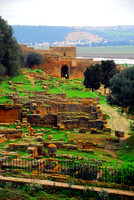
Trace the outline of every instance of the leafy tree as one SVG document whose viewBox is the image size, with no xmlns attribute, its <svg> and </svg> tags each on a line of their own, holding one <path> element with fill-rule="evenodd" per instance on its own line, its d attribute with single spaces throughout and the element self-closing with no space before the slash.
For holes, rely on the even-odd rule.
<svg viewBox="0 0 134 200">
<path fill-rule="evenodd" d="M 31 68 L 35 65 L 39 65 L 43 63 L 43 59 L 42 55 L 35 52 L 29 52 L 26 57 L 26 64 L 27 64 L 29 68 Z"/>
<path fill-rule="evenodd" d="M 0 82 L 3 80 L 6 72 L 6 68 L 1 64 L 0 65 Z"/>
<path fill-rule="evenodd" d="M 21 66 L 22 68 L 23 63 L 21 58 L 23 57 L 20 47 L 16 40 L 13 36 L 13 32 L 12 27 L 8 25 L 6 21 L 0 17 L 0 76 L 2 76 L 5 74 L 9 75 L 7 76 L 17 75 L 19 74 L 19 70 Z"/>
<path fill-rule="evenodd" d="M 109 87 L 110 85 L 110 80 L 117 72 L 116 66 L 114 61 L 112 60 L 107 60 L 105 61 L 101 61 L 102 75 L 101 82 L 104 86 L 105 89 Z"/>
<path fill-rule="evenodd" d="M 87 67 L 86 71 L 84 73 L 85 78 L 84 80 L 84 84 L 86 88 L 91 88 L 93 92 L 94 88 L 95 90 L 99 89 L 100 85 L 101 79 L 102 70 L 100 65 L 98 64 L 95 65 L 91 65 L 90 67 Z"/>
<path fill-rule="evenodd" d="M 110 81 L 110 87 L 111 93 L 107 96 L 107 100 L 109 104 L 114 105 L 121 106 L 124 110 L 124 108 L 128 107 L 128 112 L 130 113 L 134 113 L 134 66 L 129 68 L 128 68 L 121 72 L 113 76 L 113 77 Z"/>
</svg>

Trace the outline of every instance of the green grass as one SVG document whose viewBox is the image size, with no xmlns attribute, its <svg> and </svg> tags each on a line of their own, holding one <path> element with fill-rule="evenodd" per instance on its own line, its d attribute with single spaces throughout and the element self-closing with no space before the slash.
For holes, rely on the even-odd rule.
<svg viewBox="0 0 134 200">
<path fill-rule="evenodd" d="M 101 102 L 101 104 L 107 103 L 106 102 L 105 96 L 101 95 L 97 92 L 94 91 L 94 92 L 87 90 L 85 90 L 85 88 L 83 84 L 83 80 L 82 79 L 78 79 L 72 80 L 74 79 L 64 80 L 60 80 L 62 79 L 47 76 L 48 80 L 44 81 L 36 79 L 34 84 L 24 75 L 19 75 L 19 76 L 11 78 L 7 78 L 0 86 L 1 89 L 3 94 L 7 93 L 11 93 L 16 92 L 20 94 L 20 96 L 25 97 L 25 92 L 36 91 L 45 91 L 42 86 L 42 85 L 46 83 L 50 83 L 50 87 L 48 88 L 47 92 L 51 94 L 60 94 L 64 92 L 65 92 L 68 98 L 80 98 L 78 97 L 85 98 L 94 98 L 100 96 Z M 16 86 L 17 89 L 15 91 L 8 83 L 8 81 L 11 81 L 12 83 L 17 82 L 21 83 Z M 0 98 L 0 103 L 3 103 L 10 98 L 2 96 Z M 36 72 L 40 73 L 43 71 L 37 70 L 25 69 L 25 72 L 27 74 L 26 72 Z M 24 70 L 24 69 L 22 70 L 23 72 Z"/>
<path fill-rule="evenodd" d="M 53 89 L 48 89 L 47 92 L 51 94 L 61 94 L 63 92 L 58 88 L 51 88 Z"/>
<path fill-rule="evenodd" d="M 5 81 L 3 81 L 0 85 L 0 89 L 2 89 L 2 94 L 9 93 L 13 92 L 13 90 L 11 89 L 9 84 L 8 83 L 9 79 L 5 79 Z"/>
<path fill-rule="evenodd" d="M 30 82 L 27 77 L 24 76 L 26 75 L 18 75 L 20 76 L 16 76 L 12 78 L 8 78 L 13 82 L 21 82 L 23 84 L 29 83 Z"/>
<path fill-rule="evenodd" d="M 70 98 L 78 97 L 85 98 L 90 98 L 88 97 L 94 98 L 98 96 L 94 93 L 90 91 L 82 91 L 68 90 L 67 92 L 66 90 L 67 97 Z"/>
<path fill-rule="evenodd" d="M 134 162 L 134 134 L 132 135 L 127 139 L 125 141 L 122 147 L 122 150 L 120 151 L 118 151 L 119 158 L 125 162 Z"/>
<path fill-rule="evenodd" d="M 54 137 L 51 139 L 55 139 L 55 141 L 60 141 L 61 137 L 62 138 L 66 139 L 62 141 L 67 142 L 68 142 L 68 137 L 67 139 L 66 131 L 62 132 L 64 131 L 56 131 L 58 132 L 54 131 L 50 131 L 50 133 L 49 131 L 47 135 L 46 132 L 43 137 L 45 140 L 46 142 L 48 135 L 52 135 Z M 51 141 L 51 140 L 50 139 L 50 141 Z"/>
<path fill-rule="evenodd" d="M 12 102 L 9 98 L 9 96 L 1 95 L 0 98 L 0 103 L 6 103 L 4 102 L 9 101 L 9 103 L 13 103 Z"/>
<path fill-rule="evenodd" d="M 57 153 L 60 157 L 61 154 L 71 155 L 70 154 L 73 156 L 77 156 L 75 157 L 81 156 L 82 158 L 86 158 L 96 160 L 105 160 L 105 162 L 103 162 L 103 166 L 110 167 L 108 166 L 112 166 L 115 167 L 117 163 L 117 159 L 115 159 L 111 157 L 110 157 L 107 155 L 103 155 L 104 153 L 105 152 L 99 149 L 94 149 L 94 154 L 90 153 L 86 153 L 79 150 L 76 151 L 72 150 L 59 149 L 58 148 Z M 82 161 L 83 160 L 79 161 L 82 162 Z"/>
</svg>

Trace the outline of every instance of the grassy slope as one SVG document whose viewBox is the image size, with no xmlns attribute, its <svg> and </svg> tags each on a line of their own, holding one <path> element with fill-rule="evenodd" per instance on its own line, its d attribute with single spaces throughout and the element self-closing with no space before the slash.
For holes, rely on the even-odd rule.
<svg viewBox="0 0 134 200">
<path fill-rule="evenodd" d="M 6 79 L 1 85 L 0 88 L 3 89 L 3 93 L 6 94 L 4 93 L 18 92 L 21 96 L 25 97 L 25 91 L 38 91 L 40 90 L 45 91 L 42 87 L 42 85 L 46 83 L 50 83 L 50 86 L 48 90 L 49 93 L 53 93 L 55 94 L 65 92 L 68 98 L 74 98 L 78 99 L 80 97 L 84 98 L 89 97 L 96 97 L 100 96 L 101 100 L 100 102 L 102 106 L 107 108 L 107 106 L 105 96 L 99 94 L 101 93 L 97 92 L 92 92 L 88 90 L 85 90 L 84 86 L 83 85 L 83 80 L 63 80 L 56 78 L 51 77 L 47 77 L 46 81 L 39 80 L 36 78 L 37 79 L 32 79 L 32 83 L 31 81 L 27 76 L 28 73 L 33 73 L 43 75 L 43 72 L 40 70 L 31 70 L 27 69 L 29 70 L 23 70 L 23 75 L 17 76 L 19 77 L 10 78 Z M 108 161 L 115 160 L 111 157 L 110 159 L 108 155 L 104 156 L 102 152 L 95 150 L 95 155 L 87 155 L 88 158 L 103 159 L 110 160 Z M 58 133 L 54 132 L 53 137 L 54 139 L 58 140 L 63 137 L 65 138 L 65 142 L 67 139 L 65 133 L 62 132 Z M 17 88 L 14 92 L 14 90 L 8 83 L 9 80 L 13 82 L 21 82 L 21 84 L 17 85 Z M 0 98 L 0 103 L 4 103 L 5 101 L 10 100 L 8 96 L 1 95 Z M 64 153 L 71 154 L 75 155 L 76 153 L 77 152 L 73 152 L 59 151 L 59 153 Z M 78 152 L 77 154 L 81 155 L 83 157 L 86 155 L 81 152 Z M 45 134 L 44 138 L 46 139 L 47 137 Z M 125 156 L 124 158 L 122 157 L 124 161 L 125 160 Z M 111 114 L 107 111 L 109 115 Z M 111 120 L 114 121 L 114 120 L 115 119 Z"/>
<path fill-rule="evenodd" d="M 132 135 L 124 141 L 124 143 L 122 147 L 122 151 L 120 151 L 118 152 L 121 160 L 126 160 L 124 161 L 132 162 L 133 161 L 134 163 L 134 134 Z"/>
<path fill-rule="evenodd" d="M 0 199 L 3 200 L 17 200 L 15 199 L 22 200 L 51 200 L 49 199 L 56 200 L 58 199 L 63 200 L 72 200 L 76 199 L 76 200 L 78 199 L 74 197 L 78 196 L 72 191 L 71 192 L 70 197 L 68 197 L 69 190 L 63 190 L 63 188 L 60 192 L 60 189 L 57 193 L 57 190 L 53 189 L 54 188 L 48 189 L 42 190 L 42 189 L 37 192 L 31 192 L 26 191 L 23 189 L 25 186 L 24 187 L 19 189 L 15 188 L 0 188 Z"/>
</svg>

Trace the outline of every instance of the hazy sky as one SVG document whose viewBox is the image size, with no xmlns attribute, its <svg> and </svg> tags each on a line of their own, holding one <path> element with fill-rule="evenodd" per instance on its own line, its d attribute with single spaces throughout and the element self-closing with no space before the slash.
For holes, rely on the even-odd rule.
<svg viewBox="0 0 134 200">
<path fill-rule="evenodd" d="M 43 25 L 64 26 L 97 26 L 130 25 L 134 25 L 134 0 L 65 0 L 8 0 L 0 0 L 0 14 L 4 19 L 8 21 L 8 24 L 13 25 Z"/>
</svg>

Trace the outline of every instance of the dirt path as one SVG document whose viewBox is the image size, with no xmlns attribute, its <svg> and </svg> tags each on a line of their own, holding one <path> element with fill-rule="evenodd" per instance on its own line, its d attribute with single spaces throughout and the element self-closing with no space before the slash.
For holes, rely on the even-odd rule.
<svg viewBox="0 0 134 200">
<path fill-rule="evenodd" d="M 117 158 L 117 156 L 116 152 L 109 148 L 113 148 L 111 147 L 106 146 L 106 149 L 105 147 L 104 152 L 108 153 L 109 154 L 115 159 Z M 107 149 L 108 148 L 110 149 Z"/>
<path fill-rule="evenodd" d="M 113 131 L 117 129 L 122 130 L 126 131 L 124 132 L 129 132 L 130 130 L 130 125 L 128 119 L 126 119 L 120 115 L 119 115 L 117 111 L 116 112 L 117 108 L 116 107 L 112 107 L 106 104 L 102 105 L 100 105 L 103 113 L 105 113 L 109 115 L 110 117 L 110 119 L 107 119 L 108 125 L 110 126 Z"/>
<path fill-rule="evenodd" d="M 34 77 L 30 76 L 29 74 L 25 74 L 25 75 L 30 81 L 33 85 L 32 87 L 34 87 L 35 83 L 34 81 Z"/>
<path fill-rule="evenodd" d="M 69 188 L 69 187 L 76 190 L 81 190 L 79 191 L 85 190 L 85 187 L 85 186 L 79 185 L 71 185 L 70 187 L 68 183 L 66 183 L 53 181 L 45 180 L 32 179 L 20 178 L 10 177 L 6 177 L 0 176 L 0 181 L 6 181 L 4 182 L 8 181 L 13 182 L 20 184 L 27 184 L 36 183 L 40 184 L 44 187 L 50 187 L 50 188 L 54 186 L 56 187 L 54 188 Z M 103 190 L 107 191 L 110 194 L 114 194 L 120 196 L 129 197 L 126 199 L 130 198 L 133 199 L 134 195 L 134 191 L 130 191 L 117 189 L 109 188 L 98 187 L 86 186 L 86 187 L 87 188 L 91 190 L 93 189 L 96 192 L 101 192 Z"/>
</svg>

